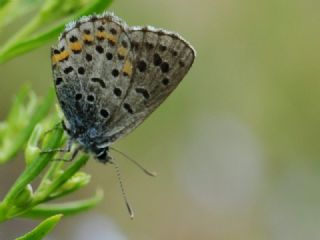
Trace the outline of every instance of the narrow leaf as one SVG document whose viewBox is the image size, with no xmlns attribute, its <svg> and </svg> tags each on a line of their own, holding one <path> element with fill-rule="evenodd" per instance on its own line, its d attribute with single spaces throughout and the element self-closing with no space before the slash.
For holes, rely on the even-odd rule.
<svg viewBox="0 0 320 240">
<path fill-rule="evenodd" d="M 94 207 L 103 199 L 103 194 L 102 190 L 97 190 L 96 195 L 91 198 L 90 198 L 83 200 L 74 201 L 65 203 L 49 204 L 40 204 L 24 214 L 23 217 L 34 218 L 43 218 L 56 214 L 60 213 L 67 216 L 79 213 L 85 211 Z"/>
<path fill-rule="evenodd" d="M 31 231 L 24 235 L 24 236 L 16 238 L 16 240 L 40 240 L 50 232 L 56 225 L 60 220 L 63 215 L 62 214 L 58 214 L 48 218 L 42 222 L 35 228 Z"/>
<path fill-rule="evenodd" d="M 5 162 L 13 158 L 23 146 L 27 141 L 31 134 L 36 124 L 44 118 L 48 113 L 53 103 L 54 99 L 54 92 L 51 90 L 42 102 L 37 108 L 33 107 L 33 113 L 30 119 L 27 119 L 28 123 L 23 129 L 19 129 L 19 131 L 15 137 L 14 135 L 14 142 L 11 146 L 1 150 L 0 159 L 0 164 Z M 24 97 L 19 94 L 13 109 L 9 115 L 8 120 L 10 124 L 12 118 L 16 118 L 21 107 L 21 101 L 25 101 L 25 97 Z M 20 94 L 25 94 L 24 89 Z"/>
<path fill-rule="evenodd" d="M 23 40 L 21 39 L 15 43 L 10 45 L 8 48 L 2 48 L 0 51 L 0 64 L 7 61 L 16 56 L 24 53 L 39 47 L 43 45 L 59 35 L 63 30 L 66 23 L 73 19 L 76 19 L 84 15 L 91 14 L 95 12 L 100 12 L 107 8 L 111 4 L 112 0 L 96 0 L 87 7 L 75 13 L 74 15 L 70 16 L 61 22 L 59 24 L 44 32 L 41 32 L 28 38 Z"/>
<path fill-rule="evenodd" d="M 89 158 L 89 156 L 87 155 L 83 155 L 77 160 L 58 177 L 44 190 L 39 193 L 37 193 L 35 194 L 35 198 L 37 202 L 42 202 L 43 200 L 48 198 L 50 194 L 57 190 L 60 187 L 74 175 L 81 167 L 85 165 Z"/>
</svg>

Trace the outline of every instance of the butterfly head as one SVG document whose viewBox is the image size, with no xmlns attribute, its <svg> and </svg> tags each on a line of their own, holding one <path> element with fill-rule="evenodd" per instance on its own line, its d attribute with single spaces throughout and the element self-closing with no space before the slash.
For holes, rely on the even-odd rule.
<svg viewBox="0 0 320 240">
<path fill-rule="evenodd" d="M 109 149 L 108 147 L 102 148 L 101 148 L 96 147 L 91 149 L 91 152 L 94 153 L 95 156 L 97 160 L 103 163 L 107 163 L 111 161 L 112 159 L 112 157 L 108 155 Z"/>
<path fill-rule="evenodd" d="M 108 154 L 109 150 L 109 147 L 107 146 L 101 146 L 98 142 L 97 144 L 96 139 L 91 138 L 86 135 L 83 135 L 76 138 L 76 141 L 80 143 L 86 152 L 88 152 L 94 155 L 95 158 L 99 161 L 103 163 L 106 163 L 110 161 L 111 159 L 111 158 Z"/>
<path fill-rule="evenodd" d="M 111 158 L 108 154 L 109 149 L 108 145 L 104 144 L 101 145 L 97 140 L 98 139 L 95 135 L 97 134 L 92 134 L 92 132 L 96 132 L 96 129 L 89 129 L 89 130 L 79 135 L 76 139 L 84 149 L 86 151 L 93 154 L 96 159 L 103 163 L 108 163 L 111 159 Z"/>
</svg>

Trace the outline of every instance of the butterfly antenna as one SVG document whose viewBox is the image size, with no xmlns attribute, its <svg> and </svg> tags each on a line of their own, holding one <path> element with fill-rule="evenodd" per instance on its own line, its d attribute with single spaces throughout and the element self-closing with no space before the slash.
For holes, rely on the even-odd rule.
<svg viewBox="0 0 320 240">
<path fill-rule="evenodd" d="M 129 160 L 139 168 L 146 174 L 153 177 L 157 176 L 157 173 L 156 172 L 152 172 L 143 167 L 142 165 L 135 160 L 130 157 L 124 153 L 112 147 L 108 147 L 112 150 L 120 154 L 125 157 L 125 158 Z"/>
<path fill-rule="evenodd" d="M 121 176 L 119 167 L 114 161 L 110 161 L 111 164 L 113 164 L 116 172 L 120 187 L 122 194 L 123 199 L 125 203 L 131 219 L 135 218 L 134 217 L 134 212 L 129 203 L 125 192 Z"/>
</svg>

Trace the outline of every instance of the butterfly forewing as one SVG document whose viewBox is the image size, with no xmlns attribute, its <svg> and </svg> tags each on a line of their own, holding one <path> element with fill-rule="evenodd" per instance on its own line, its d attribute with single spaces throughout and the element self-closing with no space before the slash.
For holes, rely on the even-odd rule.
<svg viewBox="0 0 320 240">
<path fill-rule="evenodd" d="M 92 128 L 96 128 L 98 137 L 103 135 L 106 130 L 106 122 L 118 108 L 122 101 L 122 99 L 129 86 L 132 73 L 132 52 L 130 52 L 130 40 L 124 28 L 118 21 L 114 21 L 111 17 L 100 18 L 94 18 L 78 23 L 63 33 L 57 47 L 52 50 L 53 72 L 54 78 L 59 80 L 55 82 L 56 90 L 59 101 L 66 118 L 72 128 L 83 128 L 84 130 Z"/>
</svg>

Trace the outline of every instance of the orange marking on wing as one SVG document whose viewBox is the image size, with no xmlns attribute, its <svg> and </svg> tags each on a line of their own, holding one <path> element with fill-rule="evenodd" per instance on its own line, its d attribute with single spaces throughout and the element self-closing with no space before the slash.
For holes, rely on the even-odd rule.
<svg viewBox="0 0 320 240">
<path fill-rule="evenodd" d="M 70 45 L 69 45 L 71 50 L 77 51 L 81 50 L 83 46 L 82 45 L 81 43 L 77 41 L 77 42 L 70 43 Z"/>
<path fill-rule="evenodd" d="M 84 34 L 83 36 L 83 40 L 87 42 L 93 42 L 94 39 L 92 35 L 88 34 Z"/>
<path fill-rule="evenodd" d="M 108 41 L 115 43 L 117 42 L 117 38 L 111 34 L 109 33 L 107 33 L 107 37 Z"/>
<path fill-rule="evenodd" d="M 107 40 L 113 43 L 116 43 L 117 41 L 117 37 L 109 33 L 106 33 L 106 36 Z"/>
<path fill-rule="evenodd" d="M 58 62 L 65 60 L 70 55 L 68 51 L 64 50 L 64 51 L 58 54 L 54 54 L 52 57 L 52 64 L 56 64 Z"/>
<path fill-rule="evenodd" d="M 117 37 L 111 34 L 104 31 L 99 31 L 96 33 L 96 37 L 99 39 L 106 39 L 114 44 L 117 42 Z"/>
<path fill-rule="evenodd" d="M 125 57 L 128 53 L 128 49 L 125 48 L 121 46 L 121 47 L 118 48 L 118 54 L 121 56 Z"/>
<path fill-rule="evenodd" d="M 53 65 L 57 63 L 59 58 L 59 55 L 61 54 L 56 54 L 52 55 L 52 56 L 51 60 Z"/>
<path fill-rule="evenodd" d="M 133 75 L 132 74 L 132 70 L 133 66 L 131 62 L 128 60 L 126 60 L 126 61 L 123 68 L 123 72 L 129 76 Z"/>
<path fill-rule="evenodd" d="M 60 60 L 58 61 L 61 61 L 67 58 L 68 56 L 69 58 L 69 54 L 70 55 L 68 51 L 64 50 L 64 51 L 60 53 Z"/>
<path fill-rule="evenodd" d="M 99 39 L 106 39 L 107 37 L 107 33 L 103 31 L 99 31 L 96 33 L 96 37 Z"/>
</svg>

